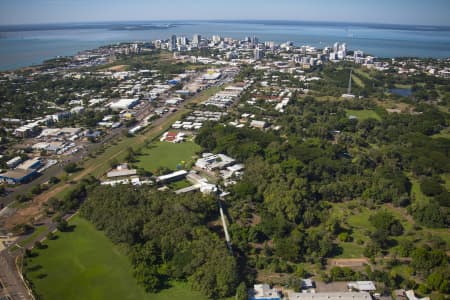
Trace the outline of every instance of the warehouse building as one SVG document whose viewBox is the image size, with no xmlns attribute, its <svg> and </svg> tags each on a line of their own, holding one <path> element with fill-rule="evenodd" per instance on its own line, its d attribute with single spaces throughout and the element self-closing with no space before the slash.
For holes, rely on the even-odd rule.
<svg viewBox="0 0 450 300">
<path fill-rule="evenodd" d="M 37 176 L 37 171 L 33 169 L 14 169 L 0 174 L 0 180 L 1 182 L 5 182 L 11 184 L 17 184 L 29 182 L 31 180 L 36 176 Z"/>
</svg>

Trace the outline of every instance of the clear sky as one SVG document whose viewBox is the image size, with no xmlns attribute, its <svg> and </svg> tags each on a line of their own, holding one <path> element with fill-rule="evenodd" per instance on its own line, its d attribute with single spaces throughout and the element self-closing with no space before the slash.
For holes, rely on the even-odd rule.
<svg viewBox="0 0 450 300">
<path fill-rule="evenodd" d="M 450 26 L 450 0 L 0 0 L 0 24 L 26 24 L 76 22 L 143 20 L 200 20 L 223 19 L 254 19 L 324 21 L 363 22 L 401 24 L 442 25 Z"/>
</svg>

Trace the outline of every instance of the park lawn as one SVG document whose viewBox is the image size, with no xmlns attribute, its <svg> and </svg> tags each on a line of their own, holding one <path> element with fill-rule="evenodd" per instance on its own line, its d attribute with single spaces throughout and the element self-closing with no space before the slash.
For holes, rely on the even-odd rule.
<svg viewBox="0 0 450 300">
<path fill-rule="evenodd" d="M 31 241 L 32 241 L 41 234 L 48 229 L 48 227 L 44 225 L 40 225 L 42 226 L 36 226 L 34 229 L 33 233 L 29 236 L 20 242 L 19 241 L 19 245 L 23 247 L 29 243 Z"/>
<path fill-rule="evenodd" d="M 352 242 L 343 242 L 337 239 L 335 241 L 343 252 L 335 257 L 338 258 L 359 258 L 364 256 L 363 253 L 365 245 L 356 243 L 359 240 L 364 242 L 368 242 L 368 238 L 366 232 L 367 229 L 371 229 L 372 227 L 368 220 L 371 213 L 366 208 L 361 211 L 350 208 L 356 206 L 358 202 L 352 201 L 351 202 L 341 203 L 333 203 L 330 218 L 341 220 L 343 221 L 343 227 L 351 230 Z M 350 225 L 348 227 L 344 224 Z"/>
<path fill-rule="evenodd" d="M 342 248 L 342 253 L 339 255 L 335 257 L 338 258 L 360 258 L 365 256 L 363 254 L 365 246 L 363 245 L 359 245 L 353 241 L 354 242 L 345 242 L 337 241 L 338 245 Z"/>
<path fill-rule="evenodd" d="M 356 75 L 354 74 L 352 74 L 352 79 L 356 84 L 357 85 L 362 88 L 366 87 L 365 86 L 364 82 Z"/>
<path fill-rule="evenodd" d="M 164 300 L 169 299 L 192 300 L 196 299 L 207 300 L 200 293 L 192 291 L 187 283 L 173 282 L 171 287 L 156 294 L 147 294 L 142 287 L 138 285 L 132 274 L 132 266 L 127 257 L 103 233 L 99 231 L 88 221 L 76 215 L 69 223 L 75 227 L 73 232 L 57 233 L 58 239 L 44 242 L 49 248 L 40 250 L 33 250 L 38 256 L 27 259 L 27 265 L 24 270 L 28 279 L 32 282 L 35 291 L 45 299 L 63 299 L 68 300 L 83 299 L 106 299 L 113 300 L 118 299 L 140 300 L 144 299 L 153 300 Z"/>
<path fill-rule="evenodd" d="M 392 276 L 393 275 L 396 274 L 401 276 L 404 278 L 411 278 L 414 271 L 414 269 L 410 266 L 408 264 L 402 263 L 404 264 L 401 264 L 394 266 L 390 272 Z"/>
<path fill-rule="evenodd" d="M 450 173 L 447 173 L 442 175 L 442 179 L 444 180 L 444 187 L 448 190 L 450 190 Z"/>
<path fill-rule="evenodd" d="M 440 133 L 432 135 L 431 137 L 434 138 L 443 138 L 450 139 L 450 133 L 449 129 L 445 129 L 440 132 Z"/>
<path fill-rule="evenodd" d="M 411 89 L 412 87 L 412 85 L 410 84 L 395 84 L 395 88 L 400 89 Z"/>
<path fill-rule="evenodd" d="M 178 165 L 186 165 L 193 162 L 196 152 L 200 151 L 201 147 L 193 142 L 187 141 L 182 143 L 157 142 L 152 144 L 147 148 L 142 148 L 142 154 L 137 158 L 138 162 L 134 164 L 139 168 L 141 168 L 147 171 L 154 172 L 163 166 L 172 170 L 176 170 Z"/>
<path fill-rule="evenodd" d="M 411 187 L 411 195 L 414 203 L 428 204 L 431 198 L 422 193 L 419 180 L 410 175 L 411 176 L 408 176 L 412 186 Z"/>
<path fill-rule="evenodd" d="M 362 69 L 358 68 L 354 68 L 353 71 L 355 73 L 358 75 L 363 77 L 369 80 L 373 80 L 373 79 L 369 73 Z"/>
<path fill-rule="evenodd" d="M 375 119 L 379 121 L 381 121 L 381 118 L 375 111 L 371 110 L 346 110 L 347 114 L 347 116 L 351 116 L 351 115 L 356 117 L 360 120 L 365 120 L 370 118 Z"/>
<path fill-rule="evenodd" d="M 182 189 L 187 187 L 192 186 L 192 185 L 193 184 L 186 180 L 182 180 L 174 182 L 173 182 L 169 184 L 169 187 L 174 190 L 177 190 Z"/>
<path fill-rule="evenodd" d="M 361 207 L 359 212 L 355 211 L 352 212 L 352 213 L 347 219 L 348 224 L 353 228 L 362 229 L 373 229 L 373 227 L 369 220 L 370 216 L 372 215 L 374 211 L 369 209 L 365 207 Z"/>
</svg>

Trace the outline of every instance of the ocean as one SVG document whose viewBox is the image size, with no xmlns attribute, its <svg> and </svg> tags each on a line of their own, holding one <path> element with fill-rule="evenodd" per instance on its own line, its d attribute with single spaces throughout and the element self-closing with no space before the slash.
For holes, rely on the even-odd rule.
<svg viewBox="0 0 450 300">
<path fill-rule="evenodd" d="M 223 37 L 243 38 L 247 36 L 256 36 L 261 41 L 273 41 L 280 43 L 287 41 L 293 41 L 296 46 L 305 45 L 320 47 L 331 46 L 335 42 L 346 42 L 350 50 L 362 50 L 366 53 L 379 57 L 399 57 L 410 56 L 415 57 L 450 58 L 450 27 L 394 25 L 344 23 L 285 21 L 159 21 L 157 22 L 138 22 L 100 23 L 6 26 L 0 26 L 0 70 L 8 70 L 42 63 L 42 61 L 59 56 L 73 55 L 80 51 L 94 48 L 104 45 L 122 42 L 147 41 L 158 39 L 167 39 L 173 34 L 186 36 L 190 38 L 197 33 L 207 37 L 217 34 Z"/>
</svg>

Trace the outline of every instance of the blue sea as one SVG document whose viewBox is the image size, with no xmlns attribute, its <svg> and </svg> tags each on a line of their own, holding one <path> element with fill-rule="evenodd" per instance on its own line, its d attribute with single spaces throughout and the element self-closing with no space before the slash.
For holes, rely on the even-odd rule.
<svg viewBox="0 0 450 300">
<path fill-rule="evenodd" d="M 353 50 L 362 50 L 366 53 L 379 57 L 402 57 L 406 56 L 419 57 L 446 58 L 450 57 L 450 27 L 394 25 L 341 23 L 288 21 L 160 21 L 156 22 L 137 22 L 74 24 L 61 24 L 10 26 L 0 26 L 0 70 L 6 70 L 39 64 L 44 60 L 58 56 L 74 55 L 79 51 L 95 48 L 104 45 L 122 42 L 141 41 L 148 41 L 156 39 L 167 39 L 173 34 L 184 35 L 190 38 L 196 33 L 209 37 L 216 34 L 226 37 L 241 38 L 254 35 L 262 41 L 273 41 L 280 43 L 287 41 L 293 41 L 295 45 L 310 45 L 318 47 L 332 46 L 333 42 L 346 42 L 349 48 Z"/>
</svg>

